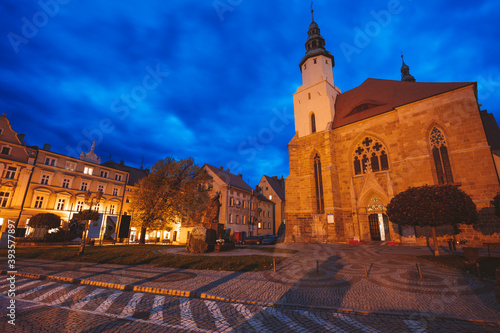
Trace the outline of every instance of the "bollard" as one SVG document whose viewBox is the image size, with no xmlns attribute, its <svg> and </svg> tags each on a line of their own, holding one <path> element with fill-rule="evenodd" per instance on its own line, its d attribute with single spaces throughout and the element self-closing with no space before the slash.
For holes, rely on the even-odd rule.
<svg viewBox="0 0 500 333">
<path fill-rule="evenodd" d="M 276 272 L 276 260 L 277 259 L 273 258 L 273 271 Z"/>
<path fill-rule="evenodd" d="M 423 279 L 422 275 L 421 266 L 420 268 L 420 263 L 417 263 L 417 266 L 419 274 L 419 279 Z"/>
<path fill-rule="evenodd" d="M 366 264 L 364 264 L 365 275 L 366 279 L 368 277 L 368 273 Z"/>
<path fill-rule="evenodd" d="M 480 271 L 480 267 L 479 263 L 476 263 L 477 274 L 479 279 L 482 280 L 481 274 Z"/>
</svg>

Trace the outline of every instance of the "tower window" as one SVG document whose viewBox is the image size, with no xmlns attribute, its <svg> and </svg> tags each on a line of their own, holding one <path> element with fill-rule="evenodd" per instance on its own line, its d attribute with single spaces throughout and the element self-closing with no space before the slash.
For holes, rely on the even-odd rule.
<svg viewBox="0 0 500 333">
<path fill-rule="evenodd" d="M 308 93 L 308 99 L 311 99 L 311 93 Z"/>
<path fill-rule="evenodd" d="M 317 64 L 317 58 L 314 58 L 313 60 L 314 64 Z"/>
<path fill-rule="evenodd" d="M 365 137 L 360 143 L 357 148 L 354 152 L 353 161 L 354 171 L 355 175 L 366 173 L 369 170 L 375 172 L 387 170 L 389 169 L 388 161 L 387 150 L 378 140 L 370 137 Z"/>
<path fill-rule="evenodd" d="M 316 131 L 315 117 L 314 113 L 312 114 L 311 115 L 311 129 L 312 133 L 315 133 Z"/>
<path fill-rule="evenodd" d="M 435 164 L 438 181 L 439 184 L 453 183 L 452 172 L 447 149 L 447 144 L 443 133 L 438 129 L 435 126 L 431 132 L 430 140 L 434 162 Z"/>
</svg>

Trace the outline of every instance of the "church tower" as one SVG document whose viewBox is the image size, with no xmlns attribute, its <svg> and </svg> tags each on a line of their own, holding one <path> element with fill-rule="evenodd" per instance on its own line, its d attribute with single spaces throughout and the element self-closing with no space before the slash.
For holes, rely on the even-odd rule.
<svg viewBox="0 0 500 333">
<path fill-rule="evenodd" d="M 295 128 L 299 138 L 318 132 L 324 131 L 333 120 L 335 115 L 335 100 L 340 91 L 334 84 L 333 75 L 334 59 L 333 55 L 325 49 L 325 40 L 320 34 L 320 30 L 317 23 L 314 20 L 312 9 L 312 21 L 309 27 L 308 34 L 308 38 L 305 44 L 306 52 L 299 65 L 302 75 L 302 84 L 294 95 L 294 106 Z"/>
</svg>

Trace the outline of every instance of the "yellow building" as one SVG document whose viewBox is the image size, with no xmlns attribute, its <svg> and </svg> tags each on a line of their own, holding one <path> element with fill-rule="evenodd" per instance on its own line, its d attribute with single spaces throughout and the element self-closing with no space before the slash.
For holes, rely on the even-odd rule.
<svg viewBox="0 0 500 333">
<path fill-rule="evenodd" d="M 108 216 L 116 224 L 122 210 L 122 203 L 128 178 L 128 173 L 100 164 L 100 158 L 95 154 L 93 145 L 90 152 L 81 154 L 80 158 L 75 158 L 52 152 L 50 145 L 46 144 L 43 149 L 37 149 L 37 155 L 36 162 L 28 188 L 26 198 L 18 227 L 27 229 L 26 236 L 41 237 L 45 231 L 38 229 L 29 229 L 29 219 L 39 213 L 54 213 L 62 218 L 62 229 L 67 229 L 69 222 L 77 211 L 90 208 L 90 202 L 85 202 L 85 196 L 88 192 L 94 200 L 92 208 L 104 214 L 103 221 L 108 221 Z M 103 194 L 98 203 L 95 199 L 99 191 Z"/>
<path fill-rule="evenodd" d="M 0 174 L 1 178 L 0 189 L 0 248 L 7 248 L 8 244 L 8 225 L 15 225 L 20 216 L 21 209 L 26 196 L 26 190 L 33 168 L 36 156 L 36 152 L 23 145 L 23 135 L 19 135 L 12 129 L 9 121 L 4 114 L 0 118 Z"/>
<path fill-rule="evenodd" d="M 486 136 L 478 103 L 476 83 L 419 83 L 410 75 L 408 66 L 403 62 L 400 81 L 368 79 L 359 86 L 343 93 L 334 83 L 333 75 L 334 57 L 327 51 L 317 23 L 313 21 L 309 28 L 305 55 L 300 63 L 303 83 L 294 95 L 295 135 L 288 145 L 290 173 L 286 180 L 286 221 L 287 225 L 286 242 L 343 242 L 351 240 L 378 241 L 396 240 L 405 243 L 425 244 L 430 236 L 425 228 L 400 228 L 387 219 L 384 208 L 396 194 L 414 186 L 441 184 L 455 184 L 472 197 L 480 214 L 480 224 L 475 227 L 461 225 L 459 238 L 466 238 L 471 245 L 500 241 L 499 219 L 495 215 L 489 203 L 500 189 L 490 143 Z M 442 227 L 440 241 L 444 242 L 450 236 L 445 236 L 446 230 Z"/>
</svg>

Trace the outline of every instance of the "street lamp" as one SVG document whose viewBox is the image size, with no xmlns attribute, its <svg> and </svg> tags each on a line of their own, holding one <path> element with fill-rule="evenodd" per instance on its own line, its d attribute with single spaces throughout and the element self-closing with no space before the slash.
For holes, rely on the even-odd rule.
<svg viewBox="0 0 500 333">
<path fill-rule="evenodd" d="M 98 204 L 102 197 L 102 192 L 97 192 L 95 197 L 92 197 L 92 193 L 90 192 L 86 192 L 85 194 L 84 203 L 88 205 L 89 205 L 88 215 L 80 211 L 80 214 L 83 214 L 84 220 L 84 228 L 81 241 L 80 248 L 78 255 L 83 255 L 84 253 L 86 238 L 87 233 L 90 219 L 95 220 L 90 216 L 92 213 L 92 208 L 93 206 Z"/>
</svg>

